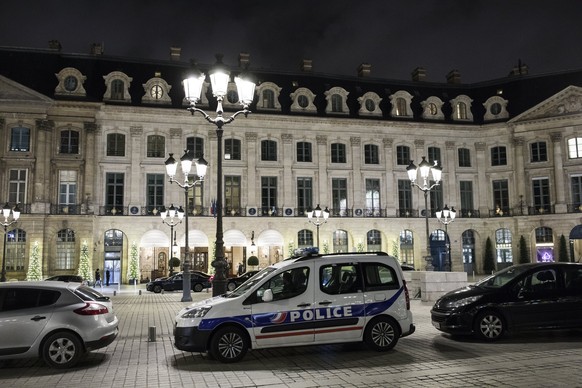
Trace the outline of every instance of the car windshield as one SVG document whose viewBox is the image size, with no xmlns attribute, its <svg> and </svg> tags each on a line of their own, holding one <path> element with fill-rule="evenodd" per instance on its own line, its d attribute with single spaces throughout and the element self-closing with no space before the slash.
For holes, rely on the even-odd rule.
<svg viewBox="0 0 582 388">
<path fill-rule="evenodd" d="M 246 281 L 232 292 L 226 295 L 227 298 L 232 298 L 240 296 L 246 293 L 250 289 L 260 282 L 271 273 L 277 269 L 273 267 L 267 267 L 256 274 Z"/>
<path fill-rule="evenodd" d="M 528 267 L 522 266 L 511 266 L 492 275 L 480 281 L 475 284 L 476 286 L 492 288 L 499 288 L 504 286 L 523 273 L 528 269 Z"/>
</svg>

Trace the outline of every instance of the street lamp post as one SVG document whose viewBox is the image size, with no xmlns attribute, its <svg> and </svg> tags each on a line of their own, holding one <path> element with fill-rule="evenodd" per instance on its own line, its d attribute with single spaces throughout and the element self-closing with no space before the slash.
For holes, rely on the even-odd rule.
<svg viewBox="0 0 582 388">
<path fill-rule="evenodd" d="M 447 226 L 455 220 L 456 214 L 454 207 L 449 210 L 448 205 L 447 207 L 446 203 L 442 211 L 440 210 L 436 212 L 436 216 L 439 221 L 445 226 L 445 239 L 447 259 L 447 270 L 452 272 L 452 262 L 450 254 L 450 244 L 448 238 L 448 231 Z"/>
<path fill-rule="evenodd" d="M 435 270 L 432 264 L 432 258 L 430 250 L 429 220 L 428 197 L 429 192 L 440 183 L 442 174 L 442 168 L 438 166 L 437 162 L 436 160 L 433 166 L 427 162 L 425 157 L 423 155 L 422 160 L 417 169 L 412 160 L 407 168 L 407 173 L 412 185 L 420 189 L 424 193 L 425 213 L 426 239 L 426 254 L 425 258 L 426 262 L 426 270 L 429 271 Z M 422 185 L 416 183 L 418 170 L 420 170 L 420 176 L 422 180 Z M 431 171 L 434 183 L 430 185 L 429 176 Z"/>
<path fill-rule="evenodd" d="M 7 228 L 11 225 L 17 222 L 21 213 L 17 204 L 13 209 L 6 203 L 2 210 L 2 213 L 4 217 L 4 221 L 0 223 L 4 228 L 4 243 L 3 250 L 2 269 L 1 273 L 0 282 L 6 282 L 6 254 L 7 232 Z M 9 219 L 12 214 L 12 220 Z"/>
<path fill-rule="evenodd" d="M 160 213 L 161 218 L 163 223 L 171 227 L 169 255 L 169 259 L 168 263 L 170 267 L 170 276 L 173 275 L 173 268 L 172 264 L 173 254 L 173 245 L 172 238 L 175 244 L 174 230 L 174 226 L 175 226 L 181 223 L 184 217 L 184 210 L 180 205 L 180 209 L 176 209 L 172 203 L 171 205 L 167 210 L 164 206 Z"/>
<path fill-rule="evenodd" d="M 194 105 L 200 100 L 205 75 L 198 72 L 184 79 L 183 84 L 186 98 L 191 104 L 188 109 L 193 115 L 197 112 L 203 115 L 208 122 L 216 125 L 217 145 L 217 188 L 215 210 L 216 220 L 216 256 L 211 265 L 216 269 L 213 281 L 213 296 L 225 294 L 227 280 L 226 275 L 227 263 L 224 256 L 222 199 L 223 194 L 222 157 L 222 144 L 223 126 L 234 121 L 235 117 L 241 114 L 247 117 L 250 112 L 248 108 L 254 97 L 255 84 L 247 78 L 240 75 L 234 78 L 237 89 L 239 101 L 243 108 L 227 118 L 223 117 L 223 109 L 222 102 L 227 93 L 230 75 L 222 63 L 221 56 L 217 54 L 217 64 L 209 73 L 213 95 L 217 100 L 216 117 L 212 118 L 205 112 Z"/>
<path fill-rule="evenodd" d="M 177 171 L 178 162 L 174 158 L 171 152 L 165 164 L 170 183 L 175 183 L 179 186 L 184 189 L 185 201 L 184 209 L 185 221 L 185 254 L 183 266 L 183 295 L 181 301 L 186 302 L 192 301 L 191 292 L 190 265 L 190 261 L 188 229 L 188 216 L 189 212 L 188 205 L 188 193 L 191 188 L 202 182 L 206 174 L 208 163 L 201 157 L 195 162 L 196 168 L 196 174 L 199 180 L 190 181 L 188 176 L 190 173 L 194 156 L 193 151 L 186 149 L 184 154 L 180 159 L 182 172 L 184 176 L 184 180 L 182 184 L 174 179 Z"/>
<path fill-rule="evenodd" d="M 323 210 L 321 208 L 319 203 L 316 208 L 312 210 L 307 211 L 308 221 L 309 222 L 316 226 L 316 234 L 317 248 L 319 249 L 320 238 L 319 237 L 319 229 L 321 225 L 327 222 L 330 213 L 327 207 Z"/>
</svg>

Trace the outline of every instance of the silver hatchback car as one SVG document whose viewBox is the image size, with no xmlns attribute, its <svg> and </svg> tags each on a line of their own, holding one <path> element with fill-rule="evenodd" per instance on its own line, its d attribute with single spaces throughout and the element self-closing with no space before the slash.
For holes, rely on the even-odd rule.
<svg viewBox="0 0 582 388">
<path fill-rule="evenodd" d="M 74 366 L 86 352 L 107 346 L 118 336 L 118 319 L 114 313 L 112 303 L 109 298 L 90 288 L 77 283 L 70 283 L 55 281 L 39 281 L 37 282 L 18 282 L 0 283 L 0 360 L 20 358 L 42 358 L 49 366 L 57 368 L 68 368 Z"/>
</svg>

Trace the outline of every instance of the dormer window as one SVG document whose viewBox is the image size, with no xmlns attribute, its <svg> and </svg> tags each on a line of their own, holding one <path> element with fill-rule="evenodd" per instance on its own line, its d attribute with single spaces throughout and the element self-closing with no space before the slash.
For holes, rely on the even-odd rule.
<svg viewBox="0 0 582 388">
<path fill-rule="evenodd" d="M 456 121 L 473 121 L 473 116 L 471 110 L 473 100 L 465 95 L 460 95 L 451 100 L 450 103 L 453 109 L 452 119 Z"/>
<path fill-rule="evenodd" d="M 82 97 L 86 96 L 86 92 L 83 85 L 86 79 L 86 76 L 82 75 L 80 71 L 76 69 L 71 67 L 63 68 L 59 73 L 55 74 L 59 82 L 55 89 L 55 95 L 76 96 Z"/>
<path fill-rule="evenodd" d="M 131 97 L 129 93 L 129 89 L 132 79 L 132 78 L 121 72 L 116 72 L 109 73 L 109 74 L 103 77 L 105 81 L 107 88 L 103 98 L 106 101 L 127 102 L 131 102 Z"/>
<path fill-rule="evenodd" d="M 327 101 L 326 112 L 336 114 L 348 114 L 349 110 L 346 103 L 349 92 L 344 89 L 340 87 L 334 87 L 324 93 Z"/>
<path fill-rule="evenodd" d="M 159 77 L 153 77 L 146 82 L 143 86 L 145 94 L 142 98 L 142 103 L 163 104 L 171 104 L 171 99 L 169 95 L 169 91 L 171 90 L 171 87 L 166 81 Z"/>
<path fill-rule="evenodd" d="M 272 110 L 281 110 L 281 106 L 279 102 L 279 98 L 280 92 L 282 88 L 271 82 L 264 82 L 257 86 L 256 90 L 259 97 L 259 100 L 257 104 L 257 110 L 269 111 Z M 304 105 L 307 106 L 308 104 Z"/>
<path fill-rule="evenodd" d="M 509 117 L 509 114 L 506 108 L 508 101 L 499 96 L 493 96 L 488 99 L 483 105 L 486 111 L 485 110 L 484 120 L 487 121 L 505 119 Z"/>
<path fill-rule="evenodd" d="M 380 109 L 380 103 L 382 100 L 376 93 L 372 92 L 366 92 L 363 96 L 358 98 L 358 102 L 360 103 L 359 115 L 364 116 L 381 116 L 382 112 Z"/>
<path fill-rule="evenodd" d="M 291 109 L 292 112 L 307 113 L 316 113 L 317 110 L 314 104 L 314 100 L 316 95 L 312 93 L 310 89 L 304 88 L 298 88 L 296 91 L 290 94 L 291 100 L 292 100 Z"/>
<path fill-rule="evenodd" d="M 398 91 L 389 97 L 392 105 L 391 113 L 392 117 L 413 118 L 411 107 L 412 95 L 405 91 Z"/>
<path fill-rule="evenodd" d="M 422 116 L 423 119 L 434 120 L 444 120 L 444 115 L 442 111 L 442 107 L 444 103 L 441 99 L 435 96 L 432 96 L 421 102 L 421 105 L 423 109 Z"/>
</svg>

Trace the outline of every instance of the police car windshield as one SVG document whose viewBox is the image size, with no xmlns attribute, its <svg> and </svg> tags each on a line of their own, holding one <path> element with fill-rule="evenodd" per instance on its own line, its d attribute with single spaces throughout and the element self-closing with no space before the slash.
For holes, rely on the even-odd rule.
<svg viewBox="0 0 582 388">
<path fill-rule="evenodd" d="M 272 272 L 277 269 L 273 267 L 267 267 L 256 274 L 246 281 L 232 292 L 226 295 L 227 298 L 234 298 L 242 295 L 246 293 L 249 289 L 253 287 L 260 282 Z"/>
</svg>

